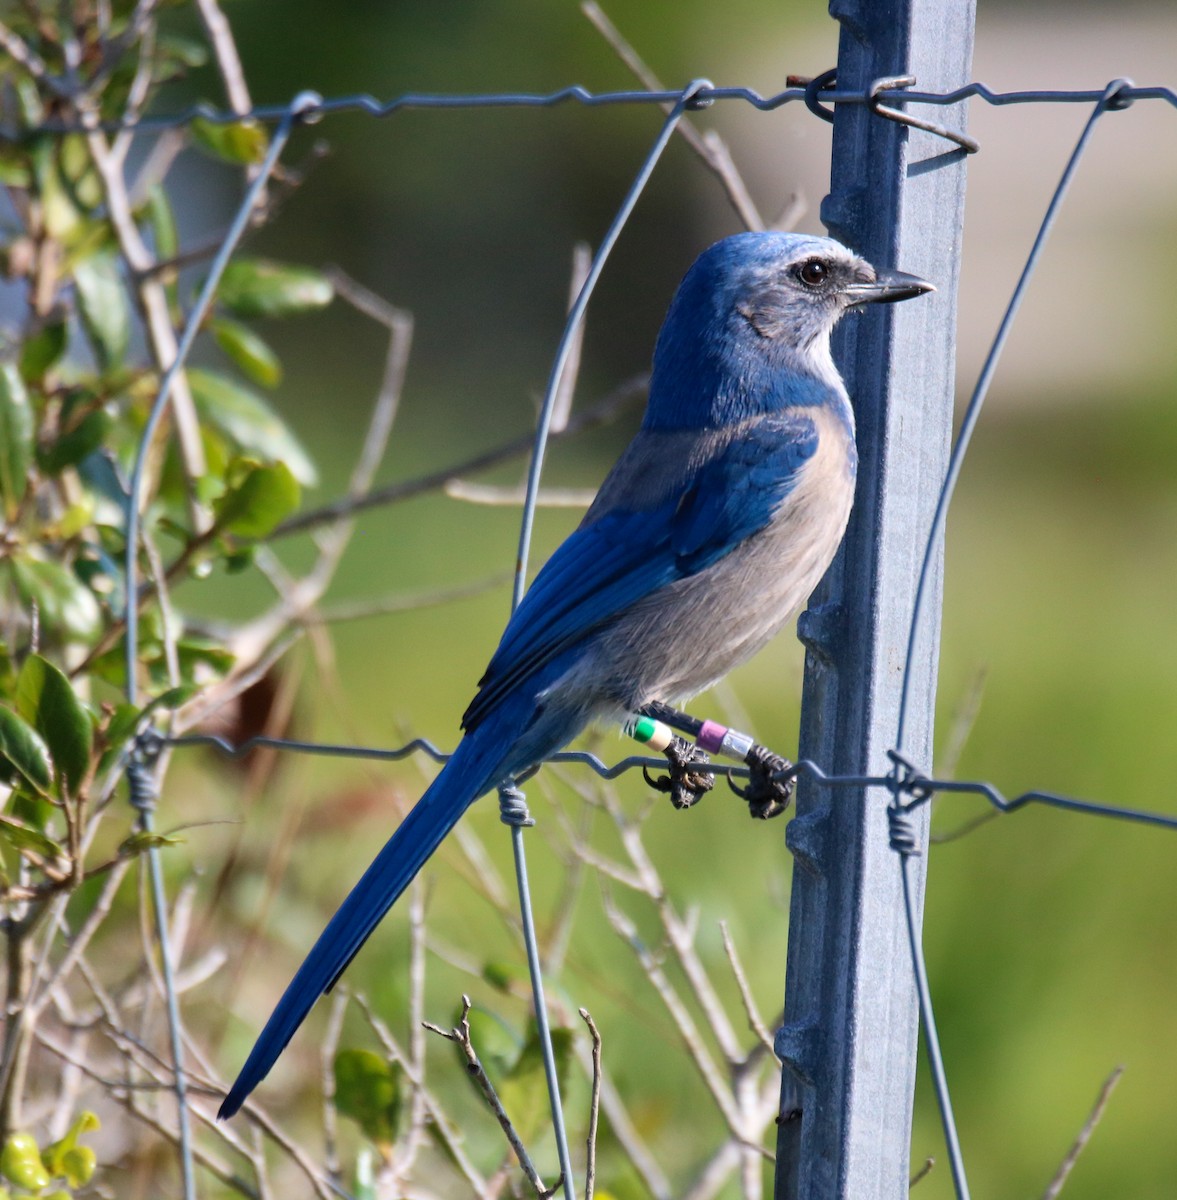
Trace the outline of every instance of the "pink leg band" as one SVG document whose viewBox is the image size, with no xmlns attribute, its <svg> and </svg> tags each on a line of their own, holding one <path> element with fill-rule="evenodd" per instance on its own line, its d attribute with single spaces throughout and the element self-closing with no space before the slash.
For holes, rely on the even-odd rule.
<svg viewBox="0 0 1177 1200">
<path fill-rule="evenodd" d="M 697 745 L 705 751 L 711 753 L 715 753 L 720 751 L 724 737 L 728 731 L 726 727 L 708 720 L 704 721 L 695 739 Z"/>
</svg>

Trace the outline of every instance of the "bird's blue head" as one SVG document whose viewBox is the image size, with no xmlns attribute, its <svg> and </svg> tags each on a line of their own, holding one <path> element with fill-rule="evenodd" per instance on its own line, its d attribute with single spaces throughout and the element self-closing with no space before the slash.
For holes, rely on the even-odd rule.
<svg viewBox="0 0 1177 1200">
<path fill-rule="evenodd" d="M 700 254 L 677 289 L 657 342 L 644 429 L 657 430 L 716 427 L 789 406 L 820 403 L 843 392 L 829 352 L 829 336 L 844 311 L 858 304 L 906 299 L 934 289 L 929 283 L 897 271 L 879 271 L 833 239 L 789 233 L 740 233 L 722 240 Z"/>
</svg>

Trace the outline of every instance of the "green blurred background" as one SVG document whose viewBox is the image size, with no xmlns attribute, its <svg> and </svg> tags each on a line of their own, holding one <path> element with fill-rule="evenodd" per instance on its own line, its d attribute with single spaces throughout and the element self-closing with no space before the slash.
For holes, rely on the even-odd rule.
<svg viewBox="0 0 1177 1200">
<path fill-rule="evenodd" d="M 1177 814 L 1177 435 L 1173 193 L 1177 112 L 1141 103 L 1100 127 L 999 375 L 950 517 L 939 730 L 945 747 L 981 688 L 957 774 L 990 780 L 1009 794 L 1034 786 Z M 1030 809 L 931 850 L 925 941 L 944 1050 L 975 1196 L 1040 1196 L 1114 1064 L 1128 1069 L 1065 1194 L 1072 1199 L 1177 1195 L 1177 911 L 1177 838 L 1164 831 Z M 660 122 L 650 109 L 552 109 L 334 117 L 302 135 L 291 161 L 330 145 L 252 251 L 316 265 L 335 263 L 417 319 L 407 386 L 383 480 L 406 478 L 529 429 L 561 326 L 573 242 L 599 240 Z M 305 87 L 337 95 L 629 87 L 626 72 L 572 2 L 406 4 L 237 1 L 228 8 L 256 103 L 284 100 Z M 298 959 L 388 829 L 387 796 L 417 794 L 421 768 L 289 762 L 249 814 L 244 839 L 256 873 L 228 899 L 242 915 L 258 904 L 268 855 L 291 809 L 306 811 L 268 927 L 273 940 L 255 953 L 224 1058 L 236 1062 Z M 298 706 L 298 732 L 389 745 L 411 731 L 447 745 L 509 609 L 506 585 L 465 601 L 339 626 L 332 633 L 338 689 L 308 671 Z M 697 251 L 739 225 L 716 185 L 681 141 L 672 145 L 622 238 L 591 307 L 578 408 L 645 367 L 667 297 Z M 776 1015 L 783 983 L 789 867 L 781 823 L 756 827 L 717 796 L 688 815 L 657 809 L 646 839 L 683 907 L 698 905 L 701 945 L 722 975 L 718 920 L 729 921 L 766 1017 Z M 970 120 L 984 148 L 972 163 L 961 299 L 960 391 L 965 396 L 1085 111 L 1075 108 L 974 108 Z M 692 1122 L 705 1102 L 659 1007 L 602 917 L 593 881 L 581 893 L 577 934 L 557 992 L 592 1009 L 606 1037 L 606 1055 L 668 1174 L 687 1179 L 708 1151 Z M 820 3 L 627 1 L 606 10 L 669 85 L 698 75 L 774 93 L 789 73 L 814 74 L 835 63 L 837 30 Z M 1173 86 L 1177 19 L 1171 6 L 981 5 L 975 75 L 998 87 L 1097 86 L 1120 74 Z M 365 516 L 331 600 L 388 596 L 489 578 L 513 562 L 518 513 L 431 497 Z M 324 500 L 343 488 L 383 366 L 384 335 L 338 303 L 323 316 L 267 329 L 287 364 L 280 402 L 322 466 Z M 770 115 L 726 103 L 699 120 L 727 136 L 761 210 L 771 219 L 799 191 L 813 232 L 828 170 L 828 129 L 795 104 Z M 794 750 L 802 659 L 789 633 L 698 709 L 748 718 L 762 738 L 788 754 Z M 441 941 L 518 967 L 519 951 L 496 917 L 445 865 L 431 876 L 430 921 Z M 397 911 L 348 974 L 403 1028 L 405 914 Z M 638 420 L 636 407 L 613 426 L 553 452 L 547 482 L 593 486 Z M 205 159 L 190 163 L 181 218 L 188 242 L 220 229 L 233 201 Z M 450 965 L 432 963 L 430 1014 L 445 1023 L 460 990 L 519 1021 L 522 1008 Z M 917 1192 L 929 1200 L 952 1195 L 935 1112 L 921 1073 L 912 1160 L 941 1159 Z M 210 760 L 185 763 L 192 810 L 237 818 L 227 767 Z M 245 578 L 180 593 L 190 607 L 241 615 L 266 596 Z M 564 867 L 545 851 L 543 800 L 532 857 L 542 923 Z M 268 1100 L 314 1071 L 314 1036 L 301 1035 L 274 1076 Z M 231 835 L 214 827 L 188 835 L 192 863 L 213 871 Z M 935 828 L 949 833 L 980 813 L 980 804 L 952 797 L 936 804 Z M 576 523 L 575 511 L 541 513 L 536 562 Z M 505 868 L 506 838 L 487 804 L 468 817 Z M 641 780 L 626 779 L 621 792 L 632 809 L 645 802 Z M 623 1176 L 608 1181 L 617 1195 L 639 1194 Z M 609 758 L 626 750 L 611 734 L 600 745 Z M 308 562 L 306 547 L 287 547 L 289 562 Z M 517 482 L 515 465 L 484 478 Z M 211 76 L 196 91 L 220 99 Z"/>
</svg>

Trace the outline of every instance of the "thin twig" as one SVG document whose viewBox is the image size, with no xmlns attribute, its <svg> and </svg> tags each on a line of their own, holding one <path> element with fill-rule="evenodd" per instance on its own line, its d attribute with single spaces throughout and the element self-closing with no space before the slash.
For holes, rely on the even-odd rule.
<svg viewBox="0 0 1177 1200">
<path fill-rule="evenodd" d="M 177 1137 L 176 1131 L 166 1125 L 155 1115 L 139 1107 L 135 1101 L 136 1092 L 121 1081 L 106 1078 L 85 1059 L 75 1056 L 69 1048 L 59 1043 L 50 1035 L 39 1029 L 35 1033 L 36 1041 L 63 1062 L 68 1064 L 98 1084 L 104 1094 L 117 1102 L 134 1117 L 173 1143 Z M 198 1145 L 194 1149 L 194 1156 L 203 1168 L 227 1186 L 250 1200 L 260 1200 L 259 1194 L 237 1175 L 227 1162 Z M 161 1082 L 158 1086 L 170 1089 L 170 1085 Z"/>
<path fill-rule="evenodd" d="M 249 112 L 252 107 L 252 102 L 234 37 L 226 18 L 215 0 L 196 0 L 196 5 L 212 46 L 217 65 L 231 109 L 239 115 Z"/>
<path fill-rule="evenodd" d="M 928 1156 L 920 1168 L 909 1180 L 909 1190 L 913 1188 L 930 1174 L 935 1165 L 935 1158 L 932 1156 Z"/>
<path fill-rule="evenodd" d="M 486 1181 L 464 1152 L 460 1131 L 455 1129 L 439 1102 L 426 1087 L 423 1077 L 417 1072 L 409 1056 L 404 1053 L 386 1024 L 375 1014 L 365 996 L 359 993 L 353 993 L 354 1000 L 389 1059 L 401 1067 L 412 1085 L 419 1090 L 428 1111 L 436 1135 L 444 1146 L 447 1154 L 462 1173 L 476 1195 L 485 1195 Z"/>
<path fill-rule="evenodd" d="M 677 130 L 721 183 L 734 209 L 747 229 L 757 231 L 765 230 L 765 224 L 722 138 L 714 130 L 702 135 L 685 119 L 678 124 Z M 653 92 L 663 92 L 667 89 L 594 0 L 586 0 L 581 6 L 581 11 L 613 49 L 624 64 L 646 89 Z M 673 104 L 667 103 L 661 106 L 669 113 Z"/>
<path fill-rule="evenodd" d="M 678 1030 L 682 1042 L 733 1136 L 743 1137 L 741 1114 L 734 1104 L 730 1091 L 697 1026 L 689 1011 L 667 976 L 661 964 L 639 936 L 635 923 L 612 902 L 607 892 L 602 891 L 602 900 L 605 913 L 614 930 L 630 947 Z"/>
<path fill-rule="evenodd" d="M 341 1177 L 341 1171 L 338 1150 L 338 1113 L 335 1103 L 335 1078 L 334 1063 L 341 1035 L 344 1016 L 350 997 L 346 988 L 339 988 L 333 996 L 321 1050 L 320 1060 L 324 1146 L 324 1166 L 329 1176 L 337 1180 Z"/>
<path fill-rule="evenodd" d="M 424 589 L 412 592 L 394 594 L 381 598 L 339 603 L 318 608 L 303 619 L 307 626 L 332 625 L 443 605 L 481 595 L 509 582 L 512 573 L 504 571 L 481 579 L 448 587 Z"/>
<path fill-rule="evenodd" d="M 26 42 L 0 21 L 0 46 L 17 64 L 21 66 L 37 81 L 45 84 L 56 94 L 61 94 L 63 86 L 60 80 L 50 74 L 46 64 Z"/>
<path fill-rule="evenodd" d="M 1056 1200 L 1075 1164 L 1102 1118 L 1112 1095 L 1124 1071 L 1124 1067 L 1118 1064 L 1104 1081 L 1091 1112 L 1071 1147 L 1043 1195 L 1043 1200 Z"/>
<path fill-rule="evenodd" d="M 592 1060 L 593 1068 L 588 1131 L 586 1138 L 586 1167 L 585 1200 L 593 1200 L 596 1174 L 596 1149 L 601 1087 L 602 1042 L 597 1026 L 586 1008 L 581 1007 L 578 1011 L 590 1031 L 592 1042 Z"/>
<path fill-rule="evenodd" d="M 173 326 L 165 288 L 161 281 L 146 276 L 155 261 L 140 232 L 133 216 L 122 163 L 98 127 L 100 117 L 95 109 L 89 108 L 82 113 L 89 130 L 86 136 L 91 156 L 101 181 L 108 214 L 123 258 L 137 280 L 136 289 L 155 363 L 162 373 L 170 367 L 178 355 L 179 343 Z M 201 531 L 208 527 L 208 520 L 193 494 L 194 483 L 204 475 L 206 466 L 195 404 L 184 373 L 179 371 L 174 381 L 171 403 L 178 446 L 188 488 L 190 516 L 195 530 Z"/>
<path fill-rule="evenodd" d="M 521 484 L 504 486 L 476 483 L 462 479 L 447 481 L 443 491 L 449 498 L 483 506 L 516 507 L 524 503 L 526 496 L 525 486 Z M 542 508 L 570 508 L 585 509 L 590 506 L 596 496 L 596 489 L 567 487 L 544 487 L 536 493 L 536 506 Z"/>
<path fill-rule="evenodd" d="M 750 1030 L 754 1033 L 764 1047 L 775 1057 L 774 1041 L 758 1012 L 748 982 L 726 922 L 721 920 L 719 924 L 725 949 L 741 998 L 748 1020 Z"/>
<path fill-rule="evenodd" d="M 571 414 L 582 354 L 585 326 L 582 321 L 575 329 L 570 339 L 565 368 L 558 384 L 553 402 L 550 429 L 552 433 L 558 433 L 566 427 Z M 569 291 L 568 308 L 570 312 L 585 284 L 592 265 L 592 251 L 588 243 L 578 242 L 574 247 Z"/>
<path fill-rule="evenodd" d="M 310 529 L 365 510 L 406 500 L 431 491 L 439 490 L 452 480 L 484 470 L 527 454 L 533 447 L 533 435 L 528 433 L 448 467 L 408 480 L 387 485 L 356 496 L 348 496 L 318 508 L 308 510 L 282 523 L 272 531 L 267 540 L 273 540 Z M 637 397 L 645 393 L 649 374 L 643 373 L 626 381 L 590 409 L 572 417 L 564 430 L 553 436 L 553 440 L 565 439 L 608 422 Z"/>
<path fill-rule="evenodd" d="M 662 880 L 642 841 L 640 824 L 628 818 L 621 809 L 614 792 L 606 791 L 604 797 L 606 806 L 618 828 L 624 848 L 643 883 L 643 890 L 654 903 L 667 938 L 724 1056 L 733 1067 L 743 1060 L 743 1047 L 695 949 L 693 932 L 688 923 L 683 921 L 675 910 Z"/>
<path fill-rule="evenodd" d="M 542 1198 L 552 1196 L 562 1181 L 558 1181 L 553 1190 L 546 1189 L 527 1150 L 515 1129 L 501 1102 L 472 1045 L 468 1015 L 472 1006 L 469 996 L 462 994 L 462 1011 L 459 1024 L 448 1031 L 428 1021 L 423 1023 L 425 1028 L 458 1045 L 466 1059 L 468 1075 L 480 1091 L 504 1133 L 520 1166 L 531 1185 Z"/>
</svg>

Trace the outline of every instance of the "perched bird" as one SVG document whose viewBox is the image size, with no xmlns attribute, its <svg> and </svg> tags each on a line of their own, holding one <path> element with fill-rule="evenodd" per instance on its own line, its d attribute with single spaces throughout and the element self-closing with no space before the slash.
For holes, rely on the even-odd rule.
<svg viewBox="0 0 1177 1200">
<path fill-rule="evenodd" d="M 857 460 L 851 405 L 830 353 L 830 332 L 845 310 L 865 303 L 908 299 L 934 288 L 901 272 L 878 270 L 832 239 L 784 233 L 745 233 L 726 238 L 703 252 L 686 275 L 671 304 L 655 349 L 647 409 L 640 430 L 610 472 L 582 522 L 544 565 L 509 623 L 462 722 L 465 735 L 444 768 L 377 856 L 323 932 L 279 1002 L 218 1113 L 230 1117 L 270 1069 L 319 996 L 331 988 L 372 931 L 473 800 L 562 748 L 592 721 L 620 721 L 650 702 L 677 702 L 705 689 L 762 647 L 802 605 L 828 567 L 843 536 L 852 503 Z"/>
</svg>

